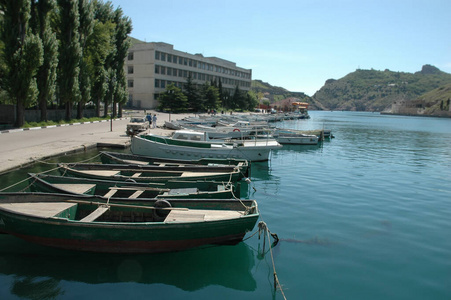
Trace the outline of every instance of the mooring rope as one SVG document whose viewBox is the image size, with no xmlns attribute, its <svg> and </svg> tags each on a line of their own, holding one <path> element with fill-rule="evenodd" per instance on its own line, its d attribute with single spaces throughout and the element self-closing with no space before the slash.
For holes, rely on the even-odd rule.
<svg viewBox="0 0 451 300">
<path fill-rule="evenodd" d="M 259 240 L 260 238 L 261 232 L 264 231 L 268 237 L 268 241 L 270 240 L 270 236 L 272 236 L 275 240 L 276 241 L 272 244 L 274 245 L 269 245 L 270 254 L 273 267 L 274 283 L 274 288 L 276 291 L 278 287 L 279 288 L 281 292 L 284 299 L 286 300 L 286 297 L 283 290 L 277 275 L 272 249 L 273 246 L 277 245 L 279 239 L 278 238 L 277 234 L 273 233 L 270 232 L 265 222 L 261 221 L 260 221 L 258 225 Z M 263 250 L 264 252 L 265 246 L 265 242 L 266 238 L 264 236 Z"/>
<path fill-rule="evenodd" d="M 4 188 L 0 190 L 0 192 L 10 189 L 30 179 L 27 176 L 26 178 L 9 186 Z M 52 163 L 44 161 L 37 159 L 35 159 L 34 162 L 51 165 L 55 165 L 59 164 L 58 162 Z M 94 159 L 100 156 L 101 155 L 100 153 L 95 156 L 88 159 L 77 162 L 75 163 L 83 163 Z M 51 172 L 58 169 L 60 167 L 56 167 L 51 169 L 37 173 L 38 174 L 43 174 Z M 31 182 L 28 186 L 18 192 L 22 192 L 29 188 L 37 179 L 35 179 L 32 184 Z M 67 168 L 65 168 L 64 173 L 61 175 L 64 176 L 67 170 Z"/>
</svg>

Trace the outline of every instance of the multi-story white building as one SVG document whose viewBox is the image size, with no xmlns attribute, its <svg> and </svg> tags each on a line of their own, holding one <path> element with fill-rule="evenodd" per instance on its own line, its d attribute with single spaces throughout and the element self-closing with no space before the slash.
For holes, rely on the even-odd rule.
<svg viewBox="0 0 451 300">
<path fill-rule="evenodd" d="M 224 91 L 229 91 L 232 95 L 237 85 L 240 90 L 246 91 L 250 90 L 252 77 L 252 70 L 237 67 L 236 63 L 215 57 L 205 57 L 201 54 L 191 54 L 173 49 L 173 45 L 160 42 L 152 42 L 148 43 L 137 43 L 130 47 L 128 57 L 125 65 L 128 83 L 129 97 L 129 102 L 133 107 L 151 109 L 158 107 L 158 95 L 166 90 L 166 86 L 172 83 L 181 89 L 190 75 L 193 83 L 200 84 L 213 81 L 220 82 Z"/>
</svg>

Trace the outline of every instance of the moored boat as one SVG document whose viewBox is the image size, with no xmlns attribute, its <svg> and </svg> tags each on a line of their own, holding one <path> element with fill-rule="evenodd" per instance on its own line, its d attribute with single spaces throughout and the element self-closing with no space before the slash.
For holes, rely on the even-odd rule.
<svg viewBox="0 0 451 300">
<path fill-rule="evenodd" d="M 301 131 L 288 129 L 281 129 L 279 128 L 275 130 L 274 135 L 275 139 L 281 144 L 286 144 L 309 145 L 314 145 L 318 144 L 319 139 L 318 136 L 310 134 L 306 134 Z"/>
<path fill-rule="evenodd" d="M 247 140 L 215 141 L 210 140 L 207 132 L 200 132 L 188 130 L 180 130 L 175 132 L 172 137 L 168 137 L 150 134 L 133 137 L 131 141 L 131 150 L 133 154 L 142 155 L 149 155 L 163 158 L 178 159 L 197 159 L 204 158 L 227 159 L 232 158 L 243 159 L 250 161 L 268 161 L 271 150 L 283 147 L 277 141 L 272 138 Z"/>
<path fill-rule="evenodd" d="M 149 168 L 151 166 L 131 165 L 126 165 L 84 164 L 80 163 L 66 164 L 57 164 L 62 176 L 72 176 L 86 178 L 111 180 L 115 180 L 137 182 L 166 182 L 172 180 L 207 180 L 227 182 L 237 182 L 245 176 L 238 169 L 219 171 L 213 169 L 185 170 L 178 171 L 176 170 L 164 170 Z"/>
<path fill-rule="evenodd" d="M 160 183 L 145 183 L 121 181 L 103 180 L 64 176 L 59 176 L 44 174 L 37 174 L 29 173 L 29 178 L 30 190 L 33 192 L 43 192 L 82 195 L 95 195 L 107 197 L 132 198 L 137 198 L 141 199 L 150 198 L 156 198 L 161 199 L 170 198 L 172 199 L 176 198 L 205 199 L 209 198 L 220 199 L 230 199 L 235 197 L 240 198 L 240 187 L 236 188 L 234 184 L 224 184 L 217 182 L 215 188 L 211 188 L 207 190 L 202 190 L 196 187 L 196 182 L 192 181 L 190 186 L 188 182 L 174 182 L 171 186 L 174 188 L 169 188 L 165 185 Z"/>
<path fill-rule="evenodd" d="M 181 166 L 185 168 L 189 168 L 189 166 L 193 166 L 198 169 L 202 166 L 206 167 L 211 170 L 215 168 L 220 169 L 232 169 L 238 167 L 245 177 L 249 177 L 250 166 L 248 161 L 243 159 L 220 159 L 204 158 L 196 160 L 185 160 L 167 159 L 149 156 L 137 155 L 129 153 L 125 153 L 102 151 L 100 153 L 100 158 L 103 164 L 123 164 L 127 165 L 131 164 L 142 165 L 152 165 L 166 168 L 170 167 Z"/>
<path fill-rule="evenodd" d="M 105 198 L 76 196 L 55 194 L 11 193 L 0 193 L 0 231 L 11 234 L 28 241 L 48 246 L 80 251 L 122 253 L 148 253 L 178 251 L 211 244 L 235 244 L 241 241 L 246 233 L 254 228 L 259 216 L 256 200 L 196 200 L 188 199 L 147 201 L 145 206 L 137 202 L 133 203 L 110 202 Z"/>
</svg>

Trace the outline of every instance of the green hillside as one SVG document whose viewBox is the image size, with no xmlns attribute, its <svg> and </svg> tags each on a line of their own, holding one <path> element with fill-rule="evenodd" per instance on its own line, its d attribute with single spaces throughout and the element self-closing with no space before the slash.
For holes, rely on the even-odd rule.
<svg viewBox="0 0 451 300">
<path fill-rule="evenodd" d="M 301 92 L 291 92 L 281 87 L 273 86 L 266 82 L 259 80 L 252 80 L 251 88 L 251 92 L 255 94 L 259 99 L 264 98 L 268 98 L 271 104 L 272 103 L 288 98 L 292 97 L 297 98 L 301 101 L 307 102 L 313 104 L 311 97 Z M 318 107 L 313 107 L 313 109 L 318 109 Z"/>
<path fill-rule="evenodd" d="M 325 109 L 336 110 L 379 111 L 383 111 L 391 108 L 391 103 L 402 101 L 406 102 L 414 100 L 426 93 L 451 83 L 451 74 L 446 73 L 431 65 L 425 65 L 420 72 L 413 73 L 395 72 L 388 70 L 383 71 L 369 70 L 357 70 L 338 80 L 331 79 L 326 81 L 325 85 L 313 96 L 314 100 L 321 103 Z"/>
</svg>

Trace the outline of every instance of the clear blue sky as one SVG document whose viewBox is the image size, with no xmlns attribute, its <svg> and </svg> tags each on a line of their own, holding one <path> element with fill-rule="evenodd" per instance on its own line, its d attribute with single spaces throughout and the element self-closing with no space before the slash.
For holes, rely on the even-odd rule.
<svg viewBox="0 0 451 300">
<path fill-rule="evenodd" d="M 158 1 L 136 0 L 111 0 L 114 8 L 121 7 L 125 15 L 132 19 L 133 29 L 131 36 L 147 42 L 164 42 L 173 44 L 175 49 L 193 54 L 201 53 L 205 56 L 215 56 L 234 62 L 240 67 L 252 69 L 254 79 L 259 79 L 276 86 L 280 86 L 292 91 L 303 92 L 311 96 L 322 87 L 328 78 L 338 79 L 359 68 L 408 72 L 420 71 L 423 64 L 431 64 L 446 72 L 451 73 L 451 0 L 271 0 L 222 0 L 166 0 Z"/>
</svg>

